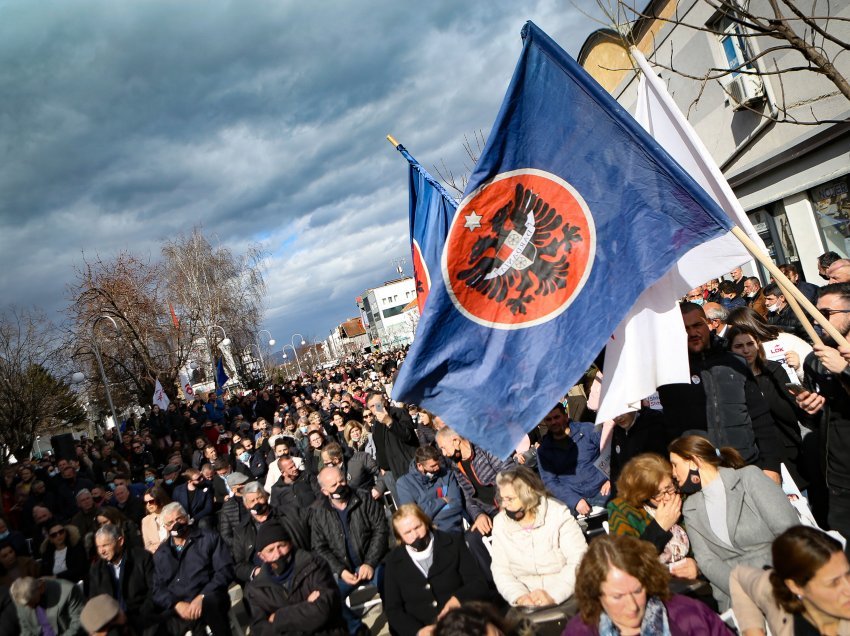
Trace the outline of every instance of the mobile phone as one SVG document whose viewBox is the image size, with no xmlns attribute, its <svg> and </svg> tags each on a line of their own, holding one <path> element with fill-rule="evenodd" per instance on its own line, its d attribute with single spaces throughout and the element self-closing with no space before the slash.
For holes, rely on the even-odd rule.
<svg viewBox="0 0 850 636">
<path fill-rule="evenodd" d="M 786 383 L 785 386 L 786 390 L 787 390 L 794 395 L 798 395 L 806 390 L 802 385 L 795 383 Z"/>
</svg>

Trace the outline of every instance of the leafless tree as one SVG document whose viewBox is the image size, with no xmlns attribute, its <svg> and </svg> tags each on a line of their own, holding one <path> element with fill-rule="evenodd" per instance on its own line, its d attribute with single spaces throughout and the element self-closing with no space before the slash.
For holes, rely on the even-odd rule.
<svg viewBox="0 0 850 636">
<path fill-rule="evenodd" d="M 468 161 L 464 161 L 461 172 L 456 173 L 449 168 L 444 159 L 441 159 L 439 166 L 435 165 L 433 167 L 439 178 L 449 189 L 457 193 L 458 197 L 463 195 L 466 186 L 473 169 L 479 158 L 486 144 L 486 139 L 482 130 L 479 129 L 473 133 L 471 141 L 468 135 L 464 135 L 463 148 L 467 157 Z"/>
<path fill-rule="evenodd" d="M 817 116 L 808 100 L 798 102 L 786 97 L 786 84 L 791 76 L 825 77 L 835 90 L 814 97 L 820 99 L 841 95 L 850 102 L 850 83 L 839 65 L 840 58 L 850 50 L 850 16 L 845 4 L 828 0 L 812 0 L 805 4 L 800 0 L 727 0 L 649 1 L 645 6 L 636 4 L 636 0 L 596 0 L 625 46 L 636 45 L 646 37 L 658 38 L 651 28 L 659 23 L 668 28 L 681 28 L 710 34 L 720 38 L 732 38 L 738 57 L 729 67 L 686 68 L 684 63 L 673 64 L 673 46 L 669 47 L 669 56 L 652 47 L 655 54 L 648 56 L 656 66 L 700 83 L 701 87 L 696 102 L 709 82 L 718 82 L 729 97 L 735 98 L 729 90 L 729 79 L 732 75 L 777 76 L 780 88 L 775 110 L 768 112 L 746 105 L 749 110 L 780 122 L 811 125 L 841 121 Z M 700 19 L 706 9 L 714 18 L 708 22 Z M 798 115 L 800 107 L 806 111 L 806 117 Z"/>
<path fill-rule="evenodd" d="M 86 415 L 69 383 L 72 367 L 58 332 L 40 313 L 9 308 L 0 317 L 0 460 L 5 460 L 11 452 L 21 457 L 28 456 L 37 435 L 45 435 L 86 423 Z"/>
</svg>

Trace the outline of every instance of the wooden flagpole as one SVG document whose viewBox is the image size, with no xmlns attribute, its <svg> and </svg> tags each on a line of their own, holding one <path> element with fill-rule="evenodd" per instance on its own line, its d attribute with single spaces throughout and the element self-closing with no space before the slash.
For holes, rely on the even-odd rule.
<svg viewBox="0 0 850 636">
<path fill-rule="evenodd" d="M 789 302 L 796 315 L 804 326 L 808 324 L 808 319 L 800 308 L 800 304 L 836 343 L 843 346 L 850 346 L 847 340 L 838 331 L 779 269 L 768 256 L 763 252 L 759 248 L 739 226 L 732 227 L 732 232 L 759 262 L 768 270 L 783 290 L 786 300 L 792 298 L 799 304 L 796 308 Z M 812 336 L 810 324 L 807 333 Z M 816 343 L 820 340 L 813 338 Z"/>
<path fill-rule="evenodd" d="M 400 144 L 391 134 L 387 134 L 386 139 L 397 149 Z"/>
</svg>

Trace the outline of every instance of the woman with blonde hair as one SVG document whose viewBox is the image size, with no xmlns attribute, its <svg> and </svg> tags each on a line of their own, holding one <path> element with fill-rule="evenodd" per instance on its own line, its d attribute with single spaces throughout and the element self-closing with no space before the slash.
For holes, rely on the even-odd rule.
<svg viewBox="0 0 850 636">
<path fill-rule="evenodd" d="M 496 480 L 501 508 L 493 521 L 492 540 L 492 574 L 499 593 L 512 605 L 537 607 L 560 604 L 572 595 L 576 569 L 587 547 L 584 535 L 566 505 L 550 496 L 539 476 L 526 467 L 517 466 L 497 474 Z"/>
<path fill-rule="evenodd" d="M 343 431 L 343 436 L 346 446 L 354 451 L 364 451 L 374 459 L 376 458 L 376 449 L 370 433 L 366 425 L 355 420 L 349 420 L 345 425 Z"/>
<path fill-rule="evenodd" d="M 468 549 L 461 535 L 446 533 L 436 529 L 431 520 L 416 504 L 408 503 L 400 506 L 392 516 L 392 528 L 398 544 L 385 561 L 385 578 L 384 607 L 392 632 L 398 634 L 422 636 L 430 635 L 436 622 L 451 610 L 468 601 L 489 599 L 490 594 L 486 579 Z"/>
<path fill-rule="evenodd" d="M 719 617 L 704 604 L 688 597 L 671 594 L 669 588 L 669 574 L 649 543 L 627 535 L 600 537 L 592 541 L 579 567 L 575 594 L 580 612 L 568 623 L 563 636 L 636 636 L 640 635 L 665 636 L 731 636 L 732 632 Z"/>
<path fill-rule="evenodd" d="M 688 557 L 690 546 L 687 534 L 680 524 L 682 498 L 673 482 L 672 467 L 668 461 L 659 455 L 647 453 L 632 458 L 623 468 L 617 482 L 617 497 L 607 503 L 609 528 L 612 535 L 630 535 L 652 543 L 659 555 L 661 562 L 667 565 L 674 576 L 693 580 L 699 575 L 695 560 Z"/>
<path fill-rule="evenodd" d="M 781 488 L 755 466 L 745 466 L 740 454 L 731 447 L 716 448 L 704 437 L 692 435 L 676 439 L 668 447 L 674 477 L 681 491 L 686 497 L 682 509 L 688 536 L 698 567 L 709 581 L 721 611 L 729 608 L 729 581 L 732 568 L 738 565 L 747 565 L 759 568 L 771 565 L 771 544 L 776 537 L 790 527 L 799 524 L 797 515 Z"/>
</svg>

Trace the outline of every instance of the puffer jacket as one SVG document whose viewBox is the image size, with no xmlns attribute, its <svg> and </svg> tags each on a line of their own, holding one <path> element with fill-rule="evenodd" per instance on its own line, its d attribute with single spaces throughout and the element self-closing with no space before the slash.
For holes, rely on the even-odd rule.
<svg viewBox="0 0 850 636">
<path fill-rule="evenodd" d="M 353 490 L 370 490 L 375 487 L 381 494 L 386 490 L 377 464 L 374 459 L 365 452 L 361 451 L 356 451 L 345 461 L 345 470 L 348 483 Z"/>
<path fill-rule="evenodd" d="M 237 579 L 243 583 L 249 581 L 254 568 L 260 565 L 254 547 L 259 527 L 249 512 L 235 529 L 231 547 L 234 564 L 234 568 Z M 310 533 L 305 516 L 299 510 L 289 511 L 284 514 L 272 509 L 266 523 L 273 520 L 279 523 L 289 532 L 294 544 L 298 548 L 306 550 L 310 548 Z"/>
<path fill-rule="evenodd" d="M 232 548 L 232 545 L 235 529 L 243 520 L 249 514 L 244 507 L 241 496 L 233 496 L 224 502 L 218 514 L 218 529 L 220 534 L 229 548 Z"/>
<path fill-rule="evenodd" d="M 382 505 L 365 494 L 352 493 L 347 507 L 349 512 L 350 544 L 360 562 L 367 564 L 374 568 L 381 562 L 388 548 L 388 525 Z M 338 576 L 344 570 L 353 571 L 354 566 L 349 559 L 343 527 L 337 512 L 327 498 L 313 508 L 311 523 L 312 532 L 311 537 L 312 550 L 328 562 L 333 573 Z"/>
<path fill-rule="evenodd" d="M 343 619 L 339 589 L 326 562 L 308 551 L 296 550 L 294 560 L 292 577 L 286 584 L 276 581 L 269 567 L 264 565 L 262 571 L 245 588 L 246 605 L 251 609 L 251 634 L 258 636 L 270 636 L 280 634 L 312 634 L 320 636 L 345 636 L 348 632 Z M 318 597 L 313 603 L 306 600 L 314 590 L 320 592 Z M 273 613 L 276 618 L 271 624 L 268 619 Z"/>
<path fill-rule="evenodd" d="M 543 497 L 538 507 L 532 529 L 527 531 L 521 523 L 510 519 L 502 511 L 494 518 L 492 536 L 492 574 L 500 595 L 512 605 L 516 605 L 517 599 L 534 590 L 544 589 L 557 604 L 565 601 L 574 591 L 577 567 L 586 550 L 586 541 L 578 524 L 564 504 L 548 497 Z"/>
</svg>

